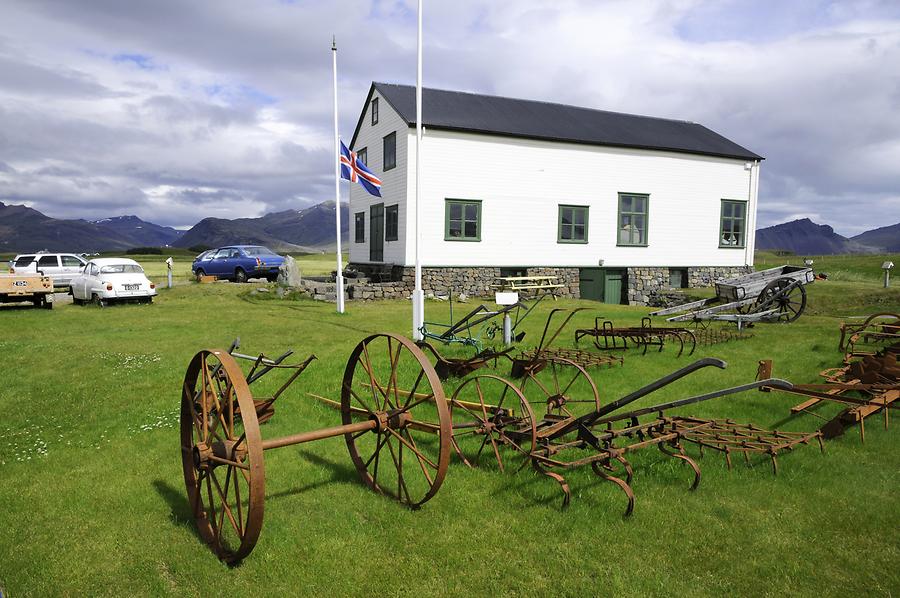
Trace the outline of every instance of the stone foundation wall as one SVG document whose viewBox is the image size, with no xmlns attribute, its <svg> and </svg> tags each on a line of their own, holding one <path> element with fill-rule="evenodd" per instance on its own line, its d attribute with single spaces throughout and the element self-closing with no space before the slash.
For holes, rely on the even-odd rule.
<svg viewBox="0 0 900 598">
<path fill-rule="evenodd" d="M 452 291 L 454 297 L 464 294 L 470 297 L 493 297 L 497 280 L 500 276 L 500 268 L 490 267 L 439 267 L 435 268 L 423 268 L 423 289 L 426 295 L 448 296 Z M 392 267 L 367 269 L 365 264 L 355 267 L 363 276 L 356 278 L 345 277 L 345 295 L 348 300 L 406 299 L 411 295 L 415 284 L 413 267 Z M 669 291 L 669 267 L 635 267 L 627 269 L 627 304 L 632 305 L 649 305 L 654 303 L 656 297 Z M 556 276 L 561 287 L 555 290 L 557 297 L 580 298 L 579 277 L 579 268 L 532 267 L 526 269 L 526 276 Z M 747 266 L 729 267 L 700 267 L 686 267 L 689 287 L 711 287 L 716 280 L 730 278 L 751 272 L 752 268 Z M 316 299 L 334 301 L 336 293 L 334 283 L 318 282 L 303 280 L 303 285 L 308 293 Z M 377 273 L 395 278 L 393 282 L 375 282 L 365 277 L 366 273 L 373 276 Z M 520 291 L 520 296 L 529 298 L 534 292 Z"/>
<path fill-rule="evenodd" d="M 665 292 L 669 289 L 669 267 L 635 267 L 627 269 L 627 301 L 629 305 L 648 305 L 652 303 L 655 296 Z M 716 280 L 731 278 L 752 272 L 752 267 L 746 266 L 727 267 L 723 266 L 714 267 L 702 266 L 700 267 L 687 267 L 688 281 L 688 288 L 712 286 Z"/>
<path fill-rule="evenodd" d="M 630 305 L 648 305 L 652 296 L 658 291 L 669 287 L 669 269 L 666 267 L 638 267 L 638 268 L 627 268 L 627 303 Z"/>
<path fill-rule="evenodd" d="M 426 296 L 430 294 L 441 296 L 452 294 L 457 298 L 461 293 L 471 297 L 493 297 L 500 274 L 500 268 L 492 267 L 429 267 L 422 270 L 422 286 Z M 413 267 L 394 268 L 393 276 L 396 280 L 392 282 L 374 282 L 365 278 L 354 279 L 345 277 L 345 286 L 348 298 L 358 300 L 404 299 L 410 296 L 415 286 L 415 272 Z M 579 289 L 579 268 L 560 268 L 536 267 L 526 269 L 526 276 L 558 276 L 557 283 L 563 286 L 554 290 L 558 297 L 578 298 L 580 294 Z M 373 271 L 366 265 L 359 265 L 354 268 L 363 273 Z M 519 296 L 529 296 L 528 291 L 522 291 Z"/>
<path fill-rule="evenodd" d="M 752 266 L 735 266 L 731 267 L 719 266 L 713 267 L 694 267 L 688 268 L 688 273 L 689 287 L 708 287 L 713 285 L 716 280 L 732 278 L 753 272 Z"/>
</svg>

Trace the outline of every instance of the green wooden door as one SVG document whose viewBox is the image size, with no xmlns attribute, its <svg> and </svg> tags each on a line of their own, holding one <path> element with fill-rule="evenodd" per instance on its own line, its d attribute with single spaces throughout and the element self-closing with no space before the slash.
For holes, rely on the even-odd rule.
<svg viewBox="0 0 900 598">
<path fill-rule="evenodd" d="M 380 203 L 370 207 L 370 236 L 369 240 L 370 246 L 370 262 L 383 262 L 384 232 L 384 204 Z"/>
<path fill-rule="evenodd" d="M 582 299 L 588 299 L 592 300 L 603 301 L 604 287 L 603 268 L 583 268 L 579 270 L 579 277 L 580 295 Z"/>
<path fill-rule="evenodd" d="M 626 270 L 613 270 L 607 269 L 604 273 L 604 281 L 603 302 L 611 304 L 620 304 L 624 303 L 624 295 L 623 291 L 625 286 L 626 274 Z"/>
</svg>

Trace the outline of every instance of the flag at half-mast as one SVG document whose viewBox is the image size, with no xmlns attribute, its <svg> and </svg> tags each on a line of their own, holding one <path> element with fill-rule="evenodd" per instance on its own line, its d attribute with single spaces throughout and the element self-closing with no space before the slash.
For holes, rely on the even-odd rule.
<svg viewBox="0 0 900 598">
<path fill-rule="evenodd" d="M 341 178 L 346 179 L 352 182 L 358 182 L 371 194 L 378 197 L 381 197 L 380 189 L 382 184 L 381 180 L 373 173 L 367 167 L 359 158 L 356 152 L 351 152 L 341 140 L 340 148 L 341 146 L 340 164 L 341 168 Z"/>
</svg>

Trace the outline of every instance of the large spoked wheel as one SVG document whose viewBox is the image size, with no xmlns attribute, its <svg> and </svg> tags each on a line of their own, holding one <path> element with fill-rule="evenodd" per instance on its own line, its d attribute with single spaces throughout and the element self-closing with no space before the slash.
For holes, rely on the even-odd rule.
<svg viewBox="0 0 900 598">
<path fill-rule="evenodd" d="M 342 420 L 345 425 L 369 418 L 378 424 L 372 429 L 345 435 L 348 450 L 363 482 L 374 491 L 387 495 L 415 509 L 436 495 L 445 477 L 450 457 L 451 422 L 446 397 L 436 372 L 423 353 L 412 341 L 396 335 L 380 334 L 368 337 L 356 346 L 346 366 L 341 393 Z"/>
<path fill-rule="evenodd" d="M 573 361 L 563 358 L 554 358 L 534 362 L 527 367 L 520 389 L 531 403 L 544 403 L 548 414 L 563 417 L 575 417 L 599 410 L 601 405 L 598 391 L 594 382 L 585 369 Z"/>
<path fill-rule="evenodd" d="M 223 350 L 200 351 L 191 361 L 184 380 L 181 408 L 181 440 L 184 477 L 189 501 L 199 533 L 221 560 L 235 564 L 249 554 L 257 541 L 262 527 L 265 480 L 261 437 L 251 394 L 242 372 L 233 357 Z"/>
<path fill-rule="evenodd" d="M 802 284 L 794 284 L 795 280 L 788 278 L 781 278 L 769 283 L 760 294 L 755 306 L 761 311 L 772 309 L 778 309 L 777 313 L 772 316 L 772 320 L 786 323 L 795 321 L 805 310 L 807 300 L 806 295 L 806 290 Z"/>
<path fill-rule="evenodd" d="M 493 375 L 481 375 L 467 379 L 455 391 L 450 401 L 450 413 L 453 426 L 452 446 L 463 462 L 472 467 L 480 466 L 483 453 L 487 453 L 484 460 L 496 462 L 500 472 L 505 470 L 504 462 L 509 466 L 518 467 L 527 463 L 536 446 L 536 424 L 533 410 L 522 392 L 506 379 Z"/>
</svg>

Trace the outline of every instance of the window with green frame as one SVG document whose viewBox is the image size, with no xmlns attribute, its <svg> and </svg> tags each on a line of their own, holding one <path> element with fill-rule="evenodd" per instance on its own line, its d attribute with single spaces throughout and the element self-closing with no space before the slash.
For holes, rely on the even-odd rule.
<svg viewBox="0 0 900 598">
<path fill-rule="evenodd" d="M 385 207 L 385 241 L 398 241 L 398 236 L 399 208 L 398 204 Z"/>
<path fill-rule="evenodd" d="M 647 246 L 648 211 L 649 195 L 641 194 L 619 193 L 619 198 L 617 228 L 617 246 Z"/>
<path fill-rule="evenodd" d="M 355 234 L 355 243 L 365 243 L 365 212 L 356 212 L 355 215 L 355 228 L 354 226 Z"/>
<path fill-rule="evenodd" d="M 587 243 L 588 239 L 588 206 L 559 205 L 558 222 L 558 243 Z"/>
<path fill-rule="evenodd" d="M 719 247 L 744 248 L 746 239 L 746 210 L 747 202 L 740 200 L 724 200 L 723 198 L 721 208 L 721 220 L 719 240 Z"/>
<path fill-rule="evenodd" d="M 445 204 L 445 240 L 460 241 L 480 241 L 481 231 L 481 200 L 466 200 L 446 199 Z"/>
</svg>

